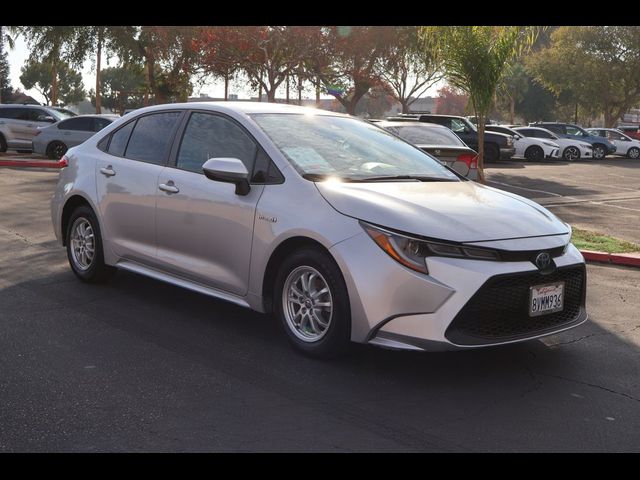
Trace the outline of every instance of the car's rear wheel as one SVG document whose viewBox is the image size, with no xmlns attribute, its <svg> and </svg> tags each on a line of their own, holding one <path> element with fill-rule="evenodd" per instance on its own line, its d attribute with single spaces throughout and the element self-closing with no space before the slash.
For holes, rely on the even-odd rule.
<svg viewBox="0 0 640 480">
<path fill-rule="evenodd" d="M 640 158 L 640 149 L 636 147 L 633 147 L 628 150 L 627 155 L 629 158 L 636 159 Z"/>
<path fill-rule="evenodd" d="M 66 239 L 67 255 L 72 271 L 83 281 L 90 283 L 100 283 L 106 281 L 117 269 L 104 263 L 104 256 L 100 230 L 96 215 L 89 206 L 79 206 L 71 215 L 67 223 Z"/>
<path fill-rule="evenodd" d="M 284 261 L 276 278 L 274 290 L 274 311 L 289 339 L 296 349 L 309 355 L 327 358 L 344 353 L 348 348 L 350 340 L 351 326 L 350 306 L 345 282 L 336 263 L 328 254 L 313 248 L 304 248 L 295 252 Z"/>
<path fill-rule="evenodd" d="M 484 149 L 484 160 L 487 162 L 497 162 L 500 157 L 500 150 L 498 146 L 494 144 L 488 143 L 490 144 L 485 144 Z"/>
<path fill-rule="evenodd" d="M 567 161 L 574 161 L 579 159 L 580 157 L 580 151 L 578 147 L 572 146 L 568 146 L 570 147 L 566 147 L 563 153 L 563 159 Z"/>
<path fill-rule="evenodd" d="M 0 134 L 0 153 L 3 153 L 7 151 L 7 144 L 6 140 L 2 134 Z"/>
<path fill-rule="evenodd" d="M 47 147 L 46 152 L 48 158 L 55 160 L 60 160 L 66 152 L 68 148 L 65 144 L 59 141 L 55 141 L 50 143 Z"/>
<path fill-rule="evenodd" d="M 606 151 L 604 146 L 600 145 L 594 145 L 593 148 L 593 155 L 594 159 L 603 159 L 606 155 Z"/>
<path fill-rule="evenodd" d="M 544 159 L 544 152 L 542 148 L 538 146 L 534 145 L 527 148 L 525 152 L 525 157 L 527 161 L 540 161 Z"/>
</svg>

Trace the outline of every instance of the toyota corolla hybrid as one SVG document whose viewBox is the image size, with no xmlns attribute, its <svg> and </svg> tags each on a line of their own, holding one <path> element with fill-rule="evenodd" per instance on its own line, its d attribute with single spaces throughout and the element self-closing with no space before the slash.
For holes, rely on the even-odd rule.
<svg viewBox="0 0 640 480">
<path fill-rule="evenodd" d="M 586 274 L 583 257 L 570 242 L 571 228 L 548 211 L 530 200 L 467 180 L 416 147 L 377 126 L 345 115 L 288 105 L 225 102 L 174 104 L 143 108 L 111 124 L 78 147 L 68 150 L 52 202 L 52 217 L 56 236 L 66 248 L 71 269 L 82 281 L 99 283 L 121 268 L 277 316 L 293 346 L 309 354 L 326 357 L 343 351 L 351 341 L 401 349 L 424 350 L 461 349 L 503 344 L 537 338 L 574 327 L 585 321 Z"/>
</svg>

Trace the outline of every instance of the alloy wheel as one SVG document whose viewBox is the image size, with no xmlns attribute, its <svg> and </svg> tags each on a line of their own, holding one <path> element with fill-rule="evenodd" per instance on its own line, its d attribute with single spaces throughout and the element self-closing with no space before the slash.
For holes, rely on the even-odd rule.
<svg viewBox="0 0 640 480">
<path fill-rule="evenodd" d="M 95 254 L 95 241 L 94 232 L 90 222 L 85 217 L 78 217 L 72 226 L 71 231 L 71 256 L 76 267 L 84 272 L 91 267 Z"/>
</svg>

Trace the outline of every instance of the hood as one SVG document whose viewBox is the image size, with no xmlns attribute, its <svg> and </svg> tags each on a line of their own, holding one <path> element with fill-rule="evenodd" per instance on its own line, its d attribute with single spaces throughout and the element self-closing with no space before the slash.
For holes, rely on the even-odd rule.
<svg viewBox="0 0 640 480">
<path fill-rule="evenodd" d="M 507 192 L 468 181 L 455 182 L 394 182 L 356 183 L 320 182 L 315 184 L 323 196 L 339 213 L 382 226 L 431 238 L 460 242 L 471 242 L 561 234 L 569 232 L 567 226 L 546 209 L 529 200 Z"/>
</svg>

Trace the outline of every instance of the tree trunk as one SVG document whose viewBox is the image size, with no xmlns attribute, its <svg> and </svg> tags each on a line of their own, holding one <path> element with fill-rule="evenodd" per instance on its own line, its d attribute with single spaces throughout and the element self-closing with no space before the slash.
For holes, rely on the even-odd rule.
<svg viewBox="0 0 640 480">
<path fill-rule="evenodd" d="M 263 88 L 262 83 L 259 84 L 258 97 L 258 101 L 261 102 L 262 102 L 262 96 Z"/>
<path fill-rule="evenodd" d="M 100 29 L 98 33 L 97 47 L 96 70 L 96 88 L 95 92 L 96 104 L 96 114 L 101 114 L 101 87 L 100 83 L 101 77 L 101 61 L 102 39 L 102 31 L 100 26 Z"/>
<path fill-rule="evenodd" d="M 515 123 L 515 95 L 509 97 L 510 103 L 510 123 L 513 124 Z"/>
<path fill-rule="evenodd" d="M 402 112 L 403 114 L 407 114 L 410 113 L 409 107 L 407 99 L 399 99 L 399 100 L 401 104 Z"/>
<path fill-rule="evenodd" d="M 574 123 L 577 124 L 578 122 L 578 103 L 576 100 L 575 108 Z"/>
<path fill-rule="evenodd" d="M 303 88 L 302 85 L 302 81 L 300 77 L 298 75 L 298 104 L 301 105 L 302 105 L 302 92 Z"/>
<path fill-rule="evenodd" d="M 286 78 L 286 103 L 289 104 L 290 102 L 290 86 L 289 75 L 287 75 Z"/>
<path fill-rule="evenodd" d="M 316 85 L 316 106 L 320 106 L 320 85 L 318 82 Z"/>
<path fill-rule="evenodd" d="M 226 75 L 224 77 L 224 100 L 227 101 L 228 99 L 228 93 L 229 77 L 230 76 Z"/>
<path fill-rule="evenodd" d="M 58 92 L 57 65 L 57 59 L 52 60 L 51 76 L 52 74 L 51 93 L 51 105 L 56 107 L 57 101 Z"/>
<path fill-rule="evenodd" d="M 270 102 L 275 102 L 275 100 L 276 92 L 277 88 L 272 88 L 271 90 L 267 90 L 266 95 L 267 93 L 267 101 Z"/>
</svg>

